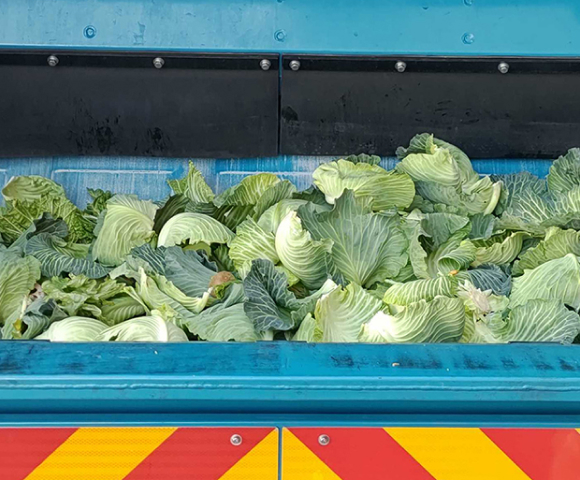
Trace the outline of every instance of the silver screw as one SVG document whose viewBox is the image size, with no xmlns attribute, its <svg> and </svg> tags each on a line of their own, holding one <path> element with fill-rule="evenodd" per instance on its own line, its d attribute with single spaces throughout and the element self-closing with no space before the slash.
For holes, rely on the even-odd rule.
<svg viewBox="0 0 580 480">
<path fill-rule="evenodd" d="M 407 66 L 405 62 L 401 61 L 397 61 L 399 62 L 396 62 L 395 67 L 396 70 L 401 73 L 405 71 Z"/>
<path fill-rule="evenodd" d="M 260 66 L 262 70 L 266 71 L 270 69 L 271 65 L 271 64 L 270 60 L 266 59 L 264 59 L 260 61 Z"/>
<path fill-rule="evenodd" d="M 51 55 L 47 58 L 47 62 L 49 66 L 54 67 L 58 65 L 59 61 L 58 57 L 54 56 L 55 55 Z"/>
<path fill-rule="evenodd" d="M 242 439 L 241 435 L 237 434 L 235 434 L 231 436 L 230 441 L 232 445 L 237 446 L 241 445 L 242 443 Z"/>
<path fill-rule="evenodd" d="M 499 69 L 500 73 L 504 74 L 508 73 L 509 69 L 509 64 L 506 62 L 500 62 L 498 66 L 498 71 Z"/>
<path fill-rule="evenodd" d="M 299 60 L 292 60 L 289 65 L 291 70 L 293 71 L 297 71 L 299 70 L 301 65 Z"/>
<path fill-rule="evenodd" d="M 330 442 L 330 438 L 328 435 L 324 434 L 323 434 L 318 437 L 318 441 L 320 445 L 325 446 L 329 444 Z"/>
<path fill-rule="evenodd" d="M 158 57 L 153 60 L 153 64 L 155 68 L 160 69 L 163 67 L 165 62 L 163 58 L 159 57 Z"/>
</svg>

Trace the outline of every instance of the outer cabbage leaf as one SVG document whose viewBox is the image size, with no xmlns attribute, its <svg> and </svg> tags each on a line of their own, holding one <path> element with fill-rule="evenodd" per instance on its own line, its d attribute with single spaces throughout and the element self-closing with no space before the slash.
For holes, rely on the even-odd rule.
<svg viewBox="0 0 580 480">
<path fill-rule="evenodd" d="M 140 200 L 134 195 L 116 195 L 107 202 L 107 208 L 95 231 L 97 237 L 92 247 L 92 255 L 94 260 L 106 265 L 116 266 L 121 264 L 132 248 L 139 246 L 149 241 L 154 235 L 153 226 L 157 208 L 152 202 Z"/>
<path fill-rule="evenodd" d="M 42 288 L 47 300 L 51 299 L 70 316 L 93 316 L 98 317 L 102 314 L 101 307 L 104 302 L 122 293 L 125 287 L 124 283 L 118 283 L 114 279 L 108 278 L 101 280 L 90 279 L 82 275 L 75 276 L 71 274 L 69 278 L 63 278 L 55 277 L 42 283 Z"/>
<path fill-rule="evenodd" d="M 317 322 L 311 313 L 308 313 L 301 323 L 299 328 L 291 338 L 292 341 L 307 342 L 311 343 L 317 341 L 316 339 L 319 334 Z"/>
<path fill-rule="evenodd" d="M 232 284 L 226 292 L 223 302 L 213 305 L 196 316 L 192 320 L 195 324 L 193 329 L 202 340 L 213 341 L 237 341 L 241 342 L 250 341 L 258 341 L 260 338 L 254 327 L 254 323 L 245 313 L 243 302 L 245 297 L 242 284 Z M 185 327 L 190 327 L 189 322 Z"/>
<path fill-rule="evenodd" d="M 98 320 L 92 318 L 76 316 L 72 316 L 56 322 L 52 323 L 46 332 L 36 337 L 37 340 L 48 340 L 52 342 L 88 342 L 97 341 L 99 334 L 107 329 L 107 325 Z"/>
<path fill-rule="evenodd" d="M 314 240 L 309 232 L 302 228 L 302 223 L 296 212 L 292 211 L 281 222 L 275 236 L 275 250 L 283 265 L 309 289 L 315 289 L 321 287 L 328 277 L 328 267 L 327 263 L 328 255 L 332 250 L 333 241 L 329 239 Z"/>
<path fill-rule="evenodd" d="M 280 182 L 280 180 L 276 175 L 269 173 L 260 173 L 262 174 L 251 175 L 242 179 L 240 183 L 226 190 L 214 199 L 214 204 L 219 207 L 226 206 L 253 206 L 257 204 L 260 199 L 269 188 Z"/>
<path fill-rule="evenodd" d="M 89 278 L 102 278 L 108 274 L 109 269 L 93 261 L 88 254 L 89 249 L 88 245 L 78 244 L 71 244 L 57 236 L 46 233 L 41 233 L 28 240 L 25 249 L 26 253 L 35 257 L 41 263 L 42 273 L 43 277 L 49 277 L 58 276 L 62 273 L 71 273 L 77 275 L 84 275 Z"/>
<path fill-rule="evenodd" d="M 521 275 L 525 269 L 533 269 L 547 261 L 562 257 L 569 253 L 576 255 L 580 255 L 580 232 L 573 230 L 565 230 L 555 227 L 551 227 L 546 232 L 545 238 L 536 246 L 526 250 L 514 264 L 513 271 L 513 275 Z"/>
<path fill-rule="evenodd" d="M 300 307 L 300 303 L 293 293 L 289 291 L 287 278 L 283 273 L 276 271 L 271 261 L 259 259 L 252 262 L 251 270 L 245 278 L 243 284 L 247 300 L 244 306 L 245 312 L 252 320 L 258 333 L 269 330 L 289 330 L 297 326 L 292 316 L 292 312 Z"/>
<path fill-rule="evenodd" d="M 229 243 L 230 250 L 229 255 L 233 262 L 241 277 L 244 278 L 250 270 L 252 261 L 260 258 L 269 260 L 275 264 L 278 263 L 279 259 L 275 244 L 275 235 L 263 229 L 250 217 L 238 226 L 235 237 Z"/>
<path fill-rule="evenodd" d="M 382 307 L 382 302 L 371 295 L 357 284 L 351 283 L 345 289 L 337 288 L 320 298 L 317 303 L 315 309 L 316 329 L 314 335 L 315 340 L 321 342 L 356 342 L 361 331 L 361 327 L 373 317 Z"/>
<path fill-rule="evenodd" d="M 553 192 L 566 192 L 576 187 L 580 186 L 580 149 L 574 148 L 568 151 L 566 155 L 560 157 L 551 165 L 547 180 L 548 189 Z"/>
<path fill-rule="evenodd" d="M 309 205 L 299 208 L 298 213 L 303 225 L 310 233 L 315 240 L 329 239 L 333 241 L 332 251 L 329 255 L 329 265 L 347 281 L 370 287 L 377 282 L 396 277 L 400 271 L 407 263 L 407 252 L 408 242 L 403 231 L 400 219 L 396 216 L 390 216 L 380 213 L 373 213 L 370 204 L 371 200 L 362 198 L 356 199 L 352 191 L 347 191 L 336 201 L 335 208 L 330 212 L 316 213 L 314 207 Z"/>
<path fill-rule="evenodd" d="M 474 269 L 471 269 L 465 272 L 459 272 L 457 277 L 464 281 L 467 280 L 474 284 L 474 286 L 482 290 L 490 290 L 496 295 L 508 296 L 511 290 L 511 277 L 506 268 L 502 268 L 496 265 L 486 264 Z"/>
<path fill-rule="evenodd" d="M 147 312 L 142 303 L 129 295 L 124 294 L 105 301 L 101 307 L 101 316 L 98 318 L 109 326 L 115 325 L 129 319 L 145 315 Z"/>
<path fill-rule="evenodd" d="M 161 315 L 154 311 L 151 316 L 138 317 L 108 328 L 100 332 L 94 341 L 114 341 L 137 342 L 188 342 L 185 332 L 170 322 L 165 321 Z"/>
<path fill-rule="evenodd" d="M 187 198 L 196 203 L 208 203 L 212 202 L 215 196 L 212 190 L 206 182 L 199 170 L 197 170 L 192 161 L 190 161 L 187 175 L 183 178 L 178 180 L 168 180 L 168 184 L 175 194 L 179 194 L 183 195 Z"/>
<path fill-rule="evenodd" d="M 383 303 L 405 306 L 420 300 L 430 301 L 439 296 L 453 297 L 457 290 L 457 280 L 452 276 L 446 276 L 433 279 L 423 279 L 412 281 L 405 283 L 397 283 L 388 288 L 383 298 Z"/>
<path fill-rule="evenodd" d="M 30 292 L 34 287 L 41 274 L 40 267 L 40 263 L 33 257 L 28 256 L 23 258 L 15 253 L 8 251 L 0 251 L 0 325 L 4 325 L 9 319 L 13 315 L 19 316 Z"/>
<path fill-rule="evenodd" d="M 477 323 L 472 343 L 538 342 L 554 342 L 570 344 L 580 332 L 580 318 L 577 313 L 566 308 L 563 303 L 557 300 L 532 300 L 524 305 L 518 306 L 507 312 L 495 314 L 485 321 Z"/>
<path fill-rule="evenodd" d="M 526 192 L 530 192 L 536 195 L 544 195 L 547 191 L 546 181 L 528 172 L 521 172 L 507 175 L 495 175 L 491 177 L 494 182 L 502 181 L 503 187 L 501 196 L 495 211 L 495 215 L 500 215 L 504 212 L 506 208 L 511 207 L 512 203 L 517 200 L 520 196 Z"/>
<path fill-rule="evenodd" d="M 341 159 L 334 162 L 323 164 L 316 169 L 313 174 L 314 182 L 325 195 L 327 203 L 333 204 L 346 190 L 352 190 L 357 198 L 371 198 L 373 209 L 377 211 L 384 210 L 394 207 L 405 208 L 409 206 L 413 200 L 415 193 L 415 187 L 410 177 L 406 173 L 388 172 L 379 166 L 366 163 L 354 163 Z"/>
<path fill-rule="evenodd" d="M 234 235 L 229 229 L 213 218 L 203 214 L 185 212 L 172 217 L 164 226 L 159 234 L 158 245 L 167 247 L 180 244 L 187 241 L 191 245 L 203 243 L 210 245 L 214 243 L 223 244 L 232 240 Z"/>
<path fill-rule="evenodd" d="M 503 234 L 495 236 L 487 240 L 477 240 L 472 242 L 477 248 L 475 254 L 475 259 L 470 266 L 477 267 L 484 264 L 492 264 L 501 265 L 510 264 L 517 256 L 521 252 L 523 245 L 523 241 L 527 235 L 525 232 L 514 232 L 508 235 Z"/>
<path fill-rule="evenodd" d="M 46 213 L 55 218 L 64 220 L 69 229 L 69 240 L 73 242 L 87 242 L 92 240 L 94 224 L 71 202 L 67 199 L 63 188 L 51 180 L 37 176 L 24 176 L 11 179 L 2 191 L 4 197 L 8 206 L 0 209 L 0 232 L 7 243 L 12 243 L 36 220 Z"/>
<path fill-rule="evenodd" d="M 460 299 L 437 296 L 430 302 L 423 300 L 413 303 L 405 307 L 391 307 L 390 311 L 380 311 L 364 326 L 360 341 L 375 343 L 429 343 L 456 342 L 461 338 L 464 329 L 466 317 L 464 305 Z"/>
<path fill-rule="evenodd" d="M 580 308 L 580 267 L 577 256 L 570 253 L 561 258 L 548 261 L 532 270 L 526 270 L 522 276 L 514 278 L 510 302 L 512 308 L 520 305 L 524 305 L 534 299 L 551 300 L 557 300 L 577 310 Z"/>
<path fill-rule="evenodd" d="M 32 303 L 28 304 L 34 295 L 32 295 L 24 301 L 20 312 L 14 314 L 7 320 L 2 328 L 2 339 L 31 339 L 43 332 L 54 322 L 68 317 L 53 301 L 47 301 L 41 296 L 32 300 Z"/>
<path fill-rule="evenodd" d="M 288 179 L 275 184 L 266 190 L 256 203 L 253 212 L 253 217 L 256 221 L 261 217 L 264 212 L 281 201 L 291 199 L 294 193 L 296 193 L 296 188 Z"/>
<path fill-rule="evenodd" d="M 217 267 L 214 263 L 207 261 L 201 254 L 191 250 L 183 250 L 178 247 L 170 247 L 165 252 L 165 276 L 169 280 L 186 295 L 190 297 L 200 297 L 212 287 L 212 279 L 217 273 Z"/>
</svg>

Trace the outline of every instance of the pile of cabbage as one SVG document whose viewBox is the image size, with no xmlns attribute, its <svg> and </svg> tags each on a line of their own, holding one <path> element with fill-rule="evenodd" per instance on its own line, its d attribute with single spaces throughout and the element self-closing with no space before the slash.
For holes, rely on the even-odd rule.
<svg viewBox="0 0 580 480">
<path fill-rule="evenodd" d="M 62 187 L 47 178 L 31 176 L 13 178 L 2 191 L 6 206 L 0 210 L 0 324 L 3 339 L 39 339 L 53 341 L 239 341 L 282 340 L 308 342 L 368 342 L 372 343 L 437 342 L 493 343 L 508 342 L 573 342 L 580 332 L 580 150 L 573 149 L 553 163 L 546 180 L 525 172 L 502 176 L 479 176 L 462 150 L 423 133 L 397 152 L 400 161 L 391 172 L 379 166 L 379 156 L 357 155 L 322 164 L 313 172 L 313 185 L 304 191 L 270 173 L 253 174 L 220 194 L 215 194 L 192 163 L 185 178 L 169 181 L 173 194 L 160 202 L 91 189 L 92 200 L 83 211 L 68 200 Z"/>
</svg>

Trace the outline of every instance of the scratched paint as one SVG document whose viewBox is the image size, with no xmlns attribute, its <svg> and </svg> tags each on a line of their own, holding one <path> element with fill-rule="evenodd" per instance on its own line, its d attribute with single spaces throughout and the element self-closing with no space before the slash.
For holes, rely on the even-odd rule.
<svg viewBox="0 0 580 480">
<path fill-rule="evenodd" d="M 99 188 L 111 190 L 115 193 L 135 193 L 143 198 L 159 200 L 167 196 L 171 192 L 165 180 L 182 177 L 187 171 L 188 159 L 121 157 L 64 157 L 60 158 L 38 158 L 0 159 L 0 184 L 4 184 L 14 175 L 42 175 L 51 178 L 65 187 L 71 200 L 81 207 L 88 201 L 87 188 Z M 237 183 L 246 175 L 259 172 L 271 172 L 291 181 L 301 190 L 311 185 L 311 174 L 320 163 L 334 159 L 336 157 L 280 156 L 281 157 L 242 159 L 193 159 L 194 164 L 202 172 L 209 184 L 218 193 Z M 473 165 L 482 174 L 502 174 L 527 170 L 539 176 L 546 176 L 551 160 L 476 160 Z M 384 158 L 381 164 L 389 170 L 396 165 L 396 158 Z"/>
</svg>

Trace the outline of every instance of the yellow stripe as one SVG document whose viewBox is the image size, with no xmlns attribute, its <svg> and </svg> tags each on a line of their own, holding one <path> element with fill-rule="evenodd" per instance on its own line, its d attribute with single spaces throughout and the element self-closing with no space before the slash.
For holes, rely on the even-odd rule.
<svg viewBox="0 0 580 480">
<path fill-rule="evenodd" d="M 278 429 L 271 432 L 218 480 L 277 480 L 278 476 Z"/>
<path fill-rule="evenodd" d="M 292 433 L 288 429 L 283 429 L 283 436 L 282 475 L 283 480 L 342 480 Z M 365 459 L 359 459 L 362 463 Z"/>
<path fill-rule="evenodd" d="M 498 447 L 479 429 L 475 428 L 386 428 L 387 433 L 391 436 L 432 475 L 438 480 L 530 480 L 528 476 Z"/>
<path fill-rule="evenodd" d="M 25 480 L 121 480 L 126 476 L 174 432 L 177 428 L 120 428 L 80 428 L 39 465 Z"/>
</svg>

